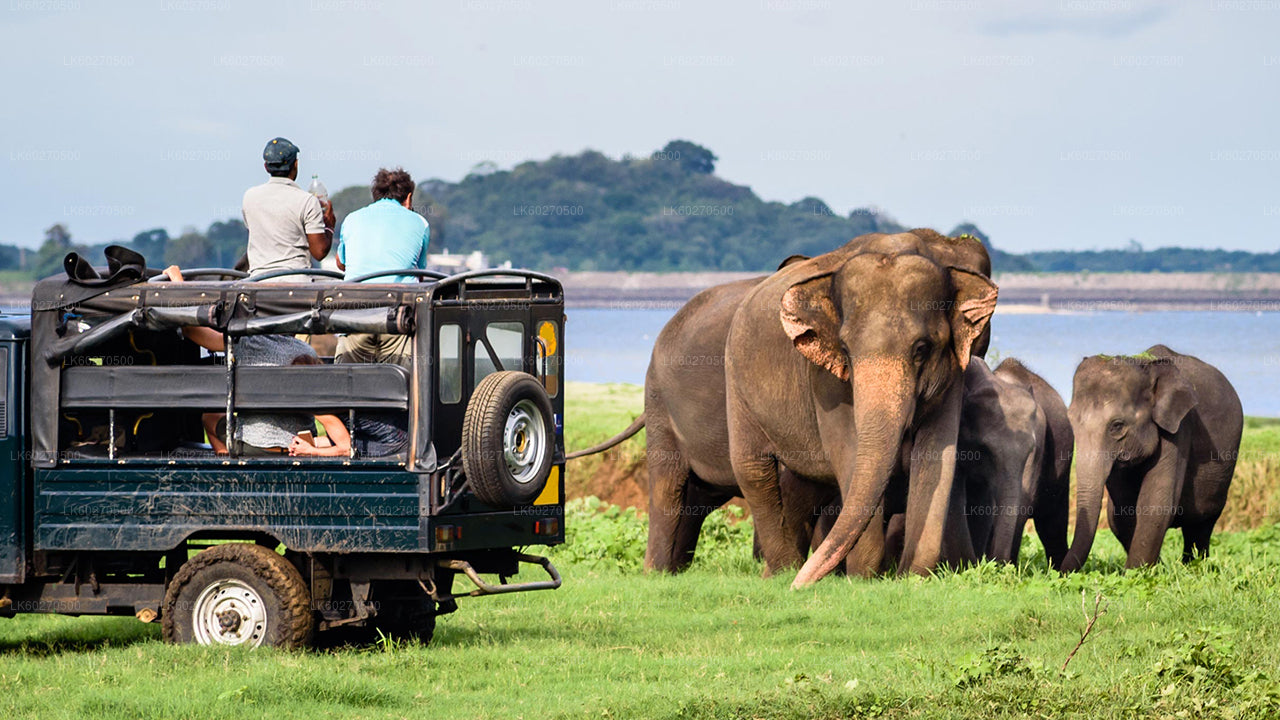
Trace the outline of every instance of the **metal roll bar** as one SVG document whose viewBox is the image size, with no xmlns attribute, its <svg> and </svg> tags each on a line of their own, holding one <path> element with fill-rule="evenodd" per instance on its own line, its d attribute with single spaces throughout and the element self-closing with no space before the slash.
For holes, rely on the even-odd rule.
<svg viewBox="0 0 1280 720">
<path fill-rule="evenodd" d="M 222 268 L 195 268 L 182 271 L 184 278 L 210 276 L 229 277 L 233 279 L 243 279 L 249 277 L 248 273 L 238 270 Z M 148 283 L 152 283 L 169 282 L 168 276 L 161 273 L 147 280 Z"/>
<path fill-rule="evenodd" d="M 249 276 L 247 282 L 256 282 L 294 275 L 299 275 L 330 278 L 330 279 L 343 280 L 345 276 L 342 272 L 335 271 L 322 268 L 300 268 L 296 269 L 285 269 L 267 272 L 259 275 Z"/>
<path fill-rule="evenodd" d="M 346 279 L 346 282 L 364 282 L 375 278 L 391 276 L 410 276 L 422 279 L 426 278 L 438 280 L 448 278 L 447 274 L 431 270 L 415 269 L 401 269 L 399 270 L 387 270 L 370 273 L 353 278 Z"/>
</svg>

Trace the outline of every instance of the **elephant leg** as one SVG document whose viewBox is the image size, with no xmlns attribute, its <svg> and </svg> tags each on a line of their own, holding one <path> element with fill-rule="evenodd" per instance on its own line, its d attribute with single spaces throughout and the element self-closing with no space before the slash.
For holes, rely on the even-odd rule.
<svg viewBox="0 0 1280 720">
<path fill-rule="evenodd" d="M 991 531 L 991 537 L 986 549 L 988 555 L 997 562 L 1016 563 L 1020 550 L 1021 540 L 1025 527 L 1030 501 L 1019 486 L 1008 488 L 1001 488 L 996 490 L 994 508 L 995 515 Z"/>
<path fill-rule="evenodd" d="M 1111 531 L 1120 543 L 1127 554 L 1131 545 L 1135 528 L 1135 507 L 1132 503 L 1118 504 L 1113 497 L 1109 503 L 1109 510 L 1108 519 Z"/>
<path fill-rule="evenodd" d="M 839 507 L 839 493 L 836 487 L 810 481 L 800 477 L 784 466 L 779 468 L 779 480 L 785 526 L 795 529 L 800 555 L 807 556 L 811 548 L 816 548 L 825 532 L 829 530 L 830 522 L 822 529 L 823 514 L 830 503 L 834 500 L 837 511 Z"/>
<path fill-rule="evenodd" d="M 687 568 L 692 562 L 702 526 L 707 516 L 730 500 L 733 496 L 727 493 L 718 492 L 709 487 L 694 474 L 690 473 L 685 486 L 685 495 L 681 514 L 675 525 L 675 532 L 671 549 L 671 556 L 674 560 L 673 571 L 679 571 Z"/>
<path fill-rule="evenodd" d="M 887 518 L 884 525 L 885 540 L 884 544 L 883 571 L 887 572 L 894 569 L 900 565 L 904 546 L 905 532 L 905 513 L 894 513 Z"/>
<path fill-rule="evenodd" d="M 999 520 L 997 515 L 999 508 L 995 495 L 985 480 L 980 481 L 975 478 L 972 470 L 966 469 L 963 477 L 958 477 L 957 484 L 965 487 L 964 507 L 965 519 L 968 526 L 975 553 L 982 559 L 993 557 L 992 546 L 994 529 Z M 961 476 L 961 469 L 957 467 L 957 475 Z"/>
<path fill-rule="evenodd" d="M 1216 518 L 1212 521 L 1186 525 L 1183 527 L 1184 545 L 1183 562 L 1187 563 L 1198 557 L 1202 558 L 1208 556 L 1210 539 Z"/>
<path fill-rule="evenodd" d="M 1068 508 L 1066 499 L 1054 497 L 1045 501 L 1038 499 L 1033 516 L 1036 533 L 1044 547 L 1050 567 L 1056 570 L 1060 568 L 1067 552 Z"/>
<path fill-rule="evenodd" d="M 779 472 L 777 460 L 770 456 L 743 453 L 733 455 L 732 462 L 735 476 L 752 513 L 753 527 L 766 563 L 764 574 L 768 577 L 788 567 L 798 567 L 804 562 L 808 541 L 804 533 L 787 522 L 779 486 Z"/>
<path fill-rule="evenodd" d="M 885 561 L 885 535 L 884 506 L 882 502 L 880 507 L 876 510 L 863 534 L 846 557 L 845 569 L 848 576 L 872 577 L 882 572 Z"/>
<path fill-rule="evenodd" d="M 1158 563 L 1165 536 L 1179 510 L 1177 502 L 1180 497 L 1185 474 L 1186 461 L 1178 447 L 1179 443 L 1162 437 L 1160 441 L 1159 458 L 1143 478 L 1138 497 L 1133 542 L 1128 551 L 1126 568 L 1130 568 Z"/>
<path fill-rule="evenodd" d="M 680 527 L 686 516 L 686 491 L 692 479 L 692 472 L 669 426 L 661 422 L 652 422 L 647 430 L 649 481 L 649 517 L 648 540 L 644 565 L 646 570 L 676 572 L 682 569 L 677 552 L 677 538 L 688 537 L 688 530 Z"/>
</svg>

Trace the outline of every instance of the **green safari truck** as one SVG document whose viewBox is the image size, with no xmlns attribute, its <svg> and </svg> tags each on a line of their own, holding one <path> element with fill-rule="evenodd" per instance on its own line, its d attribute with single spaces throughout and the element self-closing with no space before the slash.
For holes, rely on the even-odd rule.
<svg viewBox="0 0 1280 720">
<path fill-rule="evenodd" d="M 0 436 L 7 458 L 0 477 L 0 616 L 27 613 L 131 615 L 162 625 L 165 638 L 177 642 L 297 648 L 336 628 L 410 634 L 429 642 L 437 615 L 455 611 L 459 597 L 557 588 L 562 580 L 551 562 L 520 550 L 564 541 L 563 357 L 564 293 L 554 277 L 515 269 L 453 275 L 416 271 L 419 283 L 391 283 L 388 272 L 349 281 L 324 269 L 275 273 L 250 278 L 226 268 L 188 271 L 189 282 L 175 283 L 145 267 L 134 272 L 51 278 L 36 284 L 30 313 L 0 315 L 0 376 L 4 383 Z M 235 442 L 221 455 L 207 443 L 206 418 L 221 417 L 228 438 L 248 419 L 282 413 L 338 416 L 349 429 L 372 417 L 404 430 L 408 441 L 381 454 L 352 451 L 333 458 L 246 452 Z M 405 337 L 408 361 L 267 366 L 238 362 L 236 348 L 249 335 L 329 337 L 341 333 Z M 183 337 L 183 328 L 208 327 L 223 335 L 225 352 L 204 351 Z M 523 566 L 532 566 L 534 580 L 511 581 Z"/>
</svg>

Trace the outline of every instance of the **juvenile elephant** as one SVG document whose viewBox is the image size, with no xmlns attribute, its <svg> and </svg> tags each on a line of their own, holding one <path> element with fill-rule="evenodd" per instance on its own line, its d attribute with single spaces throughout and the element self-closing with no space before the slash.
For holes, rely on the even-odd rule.
<svg viewBox="0 0 1280 720">
<path fill-rule="evenodd" d="M 1074 440 L 1066 406 L 1060 395 L 1039 376 L 1014 359 L 1006 359 L 993 373 L 981 359 L 974 358 L 966 372 L 964 405 L 958 448 L 957 474 L 966 489 L 975 551 L 996 561 L 1017 562 L 1026 520 L 1033 519 L 1051 567 L 1059 568 L 1067 550 L 1070 470 Z"/>
<path fill-rule="evenodd" d="M 1052 566 L 1057 569 L 1066 553 L 1069 506 L 1069 478 L 1073 438 L 1065 403 L 1054 389 L 1015 359 L 1007 359 L 993 372 L 982 358 L 974 356 L 965 372 L 960 428 L 957 441 L 955 502 L 963 505 L 975 555 L 1006 562 L 1017 562 L 1025 522 L 1032 518 Z M 847 558 L 846 570 L 851 574 L 866 575 L 887 570 L 898 558 L 902 545 L 905 471 L 898 469 L 885 497 L 885 514 L 876 518 L 883 524 L 884 544 L 881 553 L 863 538 Z M 839 505 L 821 507 L 819 503 L 832 498 L 806 482 L 790 479 L 784 483 L 784 504 L 803 503 L 808 498 L 813 507 L 801 511 L 816 512 L 814 548 L 823 540 Z"/>
<path fill-rule="evenodd" d="M 816 581 L 840 564 L 858 541 L 879 508 L 907 438 L 912 444 L 902 565 L 916 572 L 929 572 L 941 561 L 962 562 L 974 558 L 961 508 L 951 503 L 962 392 L 960 379 L 978 339 L 985 334 L 998 292 L 988 276 L 944 262 L 925 236 L 905 234 L 864 236 L 833 252 L 790 265 L 752 288 L 735 312 L 725 345 L 729 447 L 733 472 L 750 508 L 768 573 L 804 563 L 793 584 L 798 588 Z M 778 469 L 784 465 L 801 477 L 839 487 L 842 507 L 830 534 L 805 562 L 804 528 L 794 526 L 783 510 Z"/>
<path fill-rule="evenodd" d="M 1079 569 L 1088 557 L 1098 524 L 1104 483 L 1110 499 L 1110 526 L 1127 553 L 1126 568 L 1157 563 L 1166 532 L 1171 527 L 1183 528 L 1185 561 L 1208 552 L 1212 530 L 1225 505 L 1243 427 L 1242 405 L 1231 383 L 1217 369 L 1196 358 L 1157 344 L 1140 355 L 1123 357 L 1097 356 L 1085 358 L 1075 371 L 1073 395 L 1069 413 L 1077 441 L 1077 524 L 1070 549 L 1062 565 L 1063 572 Z"/>
</svg>

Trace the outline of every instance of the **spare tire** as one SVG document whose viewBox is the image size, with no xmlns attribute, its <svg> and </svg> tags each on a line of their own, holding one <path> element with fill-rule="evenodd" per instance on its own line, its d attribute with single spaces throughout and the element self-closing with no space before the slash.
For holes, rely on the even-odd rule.
<svg viewBox="0 0 1280 720">
<path fill-rule="evenodd" d="M 543 490 L 552 468 L 555 449 L 554 427 L 551 403 L 543 386 L 534 376 L 523 372 L 501 371 L 486 376 L 475 389 L 465 411 L 462 435 L 462 456 L 463 470 L 475 495 L 485 503 L 499 507 L 512 507 L 531 504 Z"/>
</svg>

